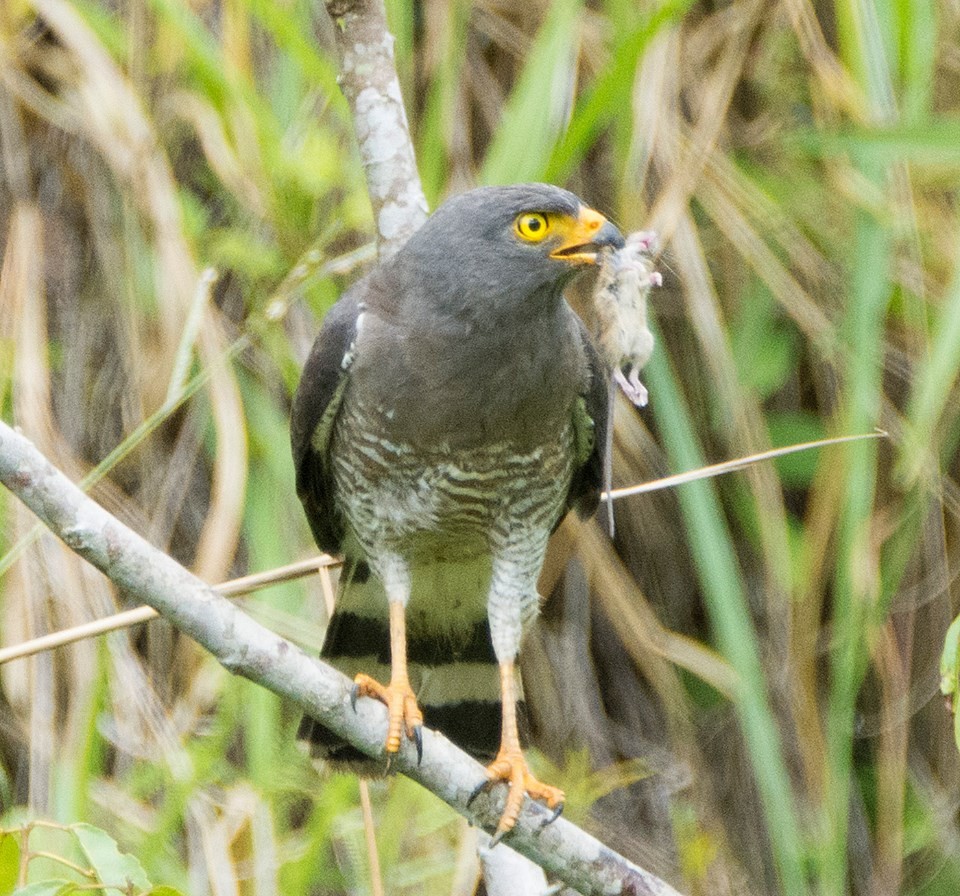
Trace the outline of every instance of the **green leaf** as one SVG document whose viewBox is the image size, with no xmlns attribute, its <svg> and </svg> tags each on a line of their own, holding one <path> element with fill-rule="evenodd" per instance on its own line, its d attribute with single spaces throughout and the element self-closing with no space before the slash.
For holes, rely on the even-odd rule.
<svg viewBox="0 0 960 896">
<path fill-rule="evenodd" d="M 763 400 L 776 393 L 795 372 L 797 367 L 798 342 L 797 333 L 792 324 L 785 320 L 771 293 L 761 281 L 751 278 L 745 298 L 745 309 L 732 323 L 730 332 L 731 344 L 740 382 L 756 391 Z"/>
<path fill-rule="evenodd" d="M 138 859 L 131 854 L 121 853 L 115 840 L 103 830 L 88 824 L 78 823 L 70 828 L 101 882 L 109 886 L 124 887 L 129 881 L 139 890 L 149 890 L 152 885 Z"/>
<path fill-rule="evenodd" d="M 960 708 L 958 704 L 960 697 L 958 685 L 960 678 L 960 617 L 956 617 L 949 628 L 945 640 L 945 645 L 941 660 L 940 668 L 941 680 L 940 688 L 942 693 L 951 700 L 955 723 L 954 728 L 955 738 L 958 749 L 960 749 Z"/>
<path fill-rule="evenodd" d="M 784 446 L 822 439 L 826 434 L 823 423 L 818 415 L 799 411 L 770 412 L 767 421 L 771 445 Z M 821 452 L 813 450 L 800 452 L 777 458 L 774 462 L 782 483 L 788 487 L 800 488 L 809 485 L 821 462 Z"/>
<path fill-rule="evenodd" d="M 76 883 L 62 879 L 47 879 L 49 880 L 35 882 L 13 892 L 13 896 L 63 896 L 76 890 Z"/>
<path fill-rule="evenodd" d="M 184 896 L 180 891 L 173 887 L 165 885 L 161 885 L 148 891 L 144 896 Z"/>
<path fill-rule="evenodd" d="M 0 896 L 9 896 L 15 889 L 19 873 L 20 855 L 19 837 L 9 834 L 5 834 L 0 837 Z"/>
</svg>

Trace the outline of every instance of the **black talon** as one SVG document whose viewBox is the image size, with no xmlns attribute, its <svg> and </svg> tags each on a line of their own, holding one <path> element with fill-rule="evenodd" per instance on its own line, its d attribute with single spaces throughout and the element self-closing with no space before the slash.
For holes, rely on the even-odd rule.
<svg viewBox="0 0 960 896">
<path fill-rule="evenodd" d="M 469 808 L 478 796 L 489 789 L 492 783 L 489 779 L 480 783 L 471 793 L 466 805 Z"/>
<path fill-rule="evenodd" d="M 360 688 L 359 684 L 354 684 L 351 690 L 350 697 L 351 706 L 354 712 L 356 712 L 357 699 L 358 699 L 360 692 Z"/>
<path fill-rule="evenodd" d="M 422 726 L 418 725 L 413 728 L 413 739 L 416 747 L 417 755 L 417 765 L 420 766 L 422 762 L 423 754 L 423 749 Z"/>
<path fill-rule="evenodd" d="M 505 835 L 508 831 L 499 829 L 491 836 L 489 849 L 491 849 L 497 846 L 501 841 Z"/>
<path fill-rule="evenodd" d="M 538 832 L 542 831 L 557 820 L 563 812 L 564 807 L 564 803 L 562 802 L 557 805 L 550 817 L 543 821 L 538 828 Z"/>
</svg>

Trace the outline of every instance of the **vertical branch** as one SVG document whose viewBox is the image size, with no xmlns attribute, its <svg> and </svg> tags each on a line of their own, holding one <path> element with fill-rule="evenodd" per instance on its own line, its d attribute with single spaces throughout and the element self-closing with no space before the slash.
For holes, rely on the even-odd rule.
<svg viewBox="0 0 960 896">
<path fill-rule="evenodd" d="M 335 25 L 336 43 L 340 59 L 340 86 L 350 106 L 377 227 L 379 255 L 384 259 L 394 254 L 421 225 L 427 216 L 427 204 L 422 190 L 394 60 L 394 39 L 387 27 L 383 0 L 327 0 L 326 7 Z"/>
</svg>

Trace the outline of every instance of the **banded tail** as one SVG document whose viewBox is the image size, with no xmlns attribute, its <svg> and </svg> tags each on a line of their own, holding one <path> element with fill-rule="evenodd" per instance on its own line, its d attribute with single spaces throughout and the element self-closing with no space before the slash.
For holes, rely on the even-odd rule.
<svg viewBox="0 0 960 896">
<path fill-rule="evenodd" d="M 500 747 L 501 715 L 499 670 L 492 646 L 485 601 L 491 572 L 489 557 L 470 560 L 431 561 L 430 566 L 414 567 L 412 596 L 407 609 L 407 652 L 409 677 L 428 728 L 436 729 L 483 763 L 492 760 Z M 351 678 L 363 672 L 386 684 L 390 677 L 390 643 L 386 594 L 364 561 L 348 560 L 342 571 L 334 613 L 330 621 L 320 656 Z M 311 755 L 366 774 L 375 773 L 376 762 L 322 726 L 318 721 L 306 715 L 301 722 L 297 738 L 310 744 Z M 518 681 L 518 716 L 525 723 L 524 703 Z"/>
</svg>

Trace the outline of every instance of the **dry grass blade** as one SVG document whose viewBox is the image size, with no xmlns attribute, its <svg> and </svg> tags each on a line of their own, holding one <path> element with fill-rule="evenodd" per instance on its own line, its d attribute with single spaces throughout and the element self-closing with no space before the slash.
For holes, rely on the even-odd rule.
<svg viewBox="0 0 960 896">
<path fill-rule="evenodd" d="M 614 489 L 600 498 L 604 501 L 615 500 L 629 496 L 661 490 L 743 469 L 754 464 L 799 452 L 866 439 L 888 438 L 888 433 L 879 430 L 873 433 L 828 438 L 774 449 L 676 474 L 641 484 Z"/>
<path fill-rule="evenodd" d="M 73 83 L 69 85 L 86 135 L 97 147 L 119 181 L 129 187 L 128 195 L 137 203 L 154 228 L 154 243 L 159 264 L 155 284 L 164 337 L 156 347 L 165 352 L 159 363 L 159 371 L 170 371 L 173 362 L 172 349 L 178 342 L 182 323 L 188 311 L 198 277 L 191 248 L 184 238 L 176 186 L 166 158 L 159 150 L 159 140 L 129 79 L 121 72 L 75 9 L 64 0 L 33 0 L 33 5 L 70 53 L 74 67 Z M 169 381 L 154 369 L 148 375 L 162 382 Z M 152 406 L 160 404 L 160 396 Z"/>
<path fill-rule="evenodd" d="M 377 845 L 375 823 L 368 782 L 362 778 L 359 782 L 359 790 L 366 848 L 369 866 L 370 886 L 372 896 L 383 896 L 384 889 Z"/>
<path fill-rule="evenodd" d="M 150 607 L 143 606 L 46 635 L 23 643 L 0 649 L 0 665 L 18 659 L 154 619 L 158 614 Z M 320 556 L 266 572 L 247 575 L 215 586 L 217 591 L 226 596 L 235 597 L 251 593 L 263 588 L 304 577 L 337 565 L 340 561 L 328 555 Z"/>
<path fill-rule="evenodd" d="M 722 162 L 717 165 L 718 170 L 708 163 L 707 174 L 698 191 L 698 198 L 706 210 L 723 229 L 723 233 L 736 247 L 767 285 L 785 312 L 791 316 L 806 335 L 828 351 L 834 348 L 830 343 L 833 327 L 828 317 L 809 293 L 797 280 L 795 275 L 782 263 L 768 241 L 774 236 L 769 221 L 759 218 L 756 197 L 736 189 L 736 185 L 723 177 Z M 789 241 L 792 253 L 801 252 L 806 240 L 791 240 L 789 232 L 782 237 Z M 813 265 L 808 262 L 806 266 L 811 273 L 824 275 L 823 265 Z"/>
<path fill-rule="evenodd" d="M 700 31 L 705 40 L 717 41 L 722 56 L 713 71 L 700 81 L 694 99 L 699 113 L 683 164 L 670 164 L 671 176 L 651 211 L 649 226 L 660 234 L 665 241 L 671 239 L 680 220 L 686 213 L 705 164 L 719 141 L 726 119 L 725 114 L 747 59 L 746 49 L 751 39 L 759 17 L 767 10 L 767 4 L 762 0 L 751 0 L 731 9 L 719 29 L 717 16 L 707 20 Z M 690 60 L 685 58 L 676 60 L 679 68 Z M 721 43 L 721 36 L 728 38 Z"/>
<path fill-rule="evenodd" d="M 593 561 L 590 575 L 615 627 L 620 630 L 625 646 L 644 675 L 659 693 L 664 705 L 682 715 L 684 700 L 675 669 L 684 669 L 694 674 L 728 699 L 735 696 L 737 678 L 735 670 L 719 653 L 693 639 L 669 630 L 660 622 L 645 596 L 639 590 L 609 542 L 595 527 L 580 526 L 579 536 Z"/>
<path fill-rule="evenodd" d="M 209 307 L 200 336 L 200 355 L 210 367 L 209 394 L 216 441 L 210 505 L 197 546 L 194 567 L 199 577 L 208 580 L 221 578 L 231 566 L 240 535 L 248 471 L 247 424 L 238 384 L 232 368 L 227 360 L 227 342 L 218 312 Z"/>
</svg>

